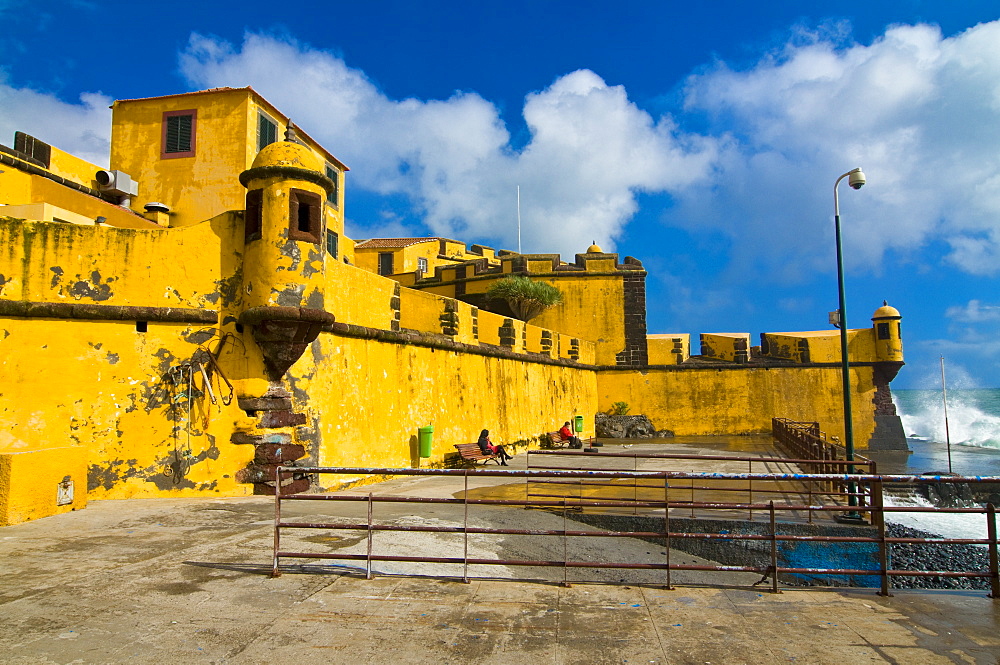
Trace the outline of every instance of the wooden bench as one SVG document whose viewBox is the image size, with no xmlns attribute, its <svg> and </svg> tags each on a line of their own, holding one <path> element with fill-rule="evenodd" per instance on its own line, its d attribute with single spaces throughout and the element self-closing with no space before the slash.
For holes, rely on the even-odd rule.
<svg viewBox="0 0 1000 665">
<path fill-rule="evenodd" d="M 569 444 L 569 440 L 563 436 L 558 430 L 553 432 L 549 432 L 548 435 L 550 441 L 551 447 L 557 448 Z M 587 439 L 581 439 L 581 444 L 590 444 L 592 447 L 594 439 L 592 437 Z"/>
<path fill-rule="evenodd" d="M 491 460 L 495 461 L 499 466 L 500 462 L 499 456 L 495 455 L 483 454 L 477 443 L 466 443 L 464 444 L 455 444 L 454 446 L 457 450 L 463 462 L 474 464 L 479 461 L 483 461 L 484 465 Z"/>
</svg>

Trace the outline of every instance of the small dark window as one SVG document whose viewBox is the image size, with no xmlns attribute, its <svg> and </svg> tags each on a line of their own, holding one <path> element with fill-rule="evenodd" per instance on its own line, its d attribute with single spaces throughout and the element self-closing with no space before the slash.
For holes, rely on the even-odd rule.
<svg viewBox="0 0 1000 665">
<path fill-rule="evenodd" d="M 877 335 L 878 339 L 883 340 L 890 338 L 890 324 L 885 322 L 877 324 Z"/>
<path fill-rule="evenodd" d="M 144 321 L 136 321 L 135 328 L 137 333 L 146 333 L 148 329 L 148 322 Z"/>
<path fill-rule="evenodd" d="M 270 119 L 267 115 L 260 113 L 258 117 L 258 151 L 269 145 L 277 141 L 277 126 L 275 122 Z"/>
<path fill-rule="evenodd" d="M 321 243 L 322 217 L 322 199 L 319 194 L 297 189 L 292 189 L 289 196 L 290 200 L 289 215 L 290 219 L 289 230 L 289 239 L 311 242 L 317 244 Z"/>
<path fill-rule="evenodd" d="M 378 275 L 390 275 L 394 274 L 393 257 L 393 252 L 379 252 L 378 267 Z"/>
<path fill-rule="evenodd" d="M 338 234 L 332 231 L 328 230 L 326 236 L 326 245 L 327 251 L 332 258 L 337 258 L 338 254 L 338 246 L 339 238 Z"/>
<path fill-rule="evenodd" d="M 166 158 L 189 157 L 195 154 L 196 110 L 191 110 L 164 112 L 163 116 L 162 139 L 162 152 L 161 157 Z"/>
<path fill-rule="evenodd" d="M 263 189 L 248 190 L 246 197 L 245 226 L 245 242 L 248 242 L 262 238 L 262 213 Z"/>
<path fill-rule="evenodd" d="M 335 206 L 339 206 L 339 170 L 328 164 L 326 166 L 326 175 L 333 181 L 334 187 L 327 195 L 327 201 Z"/>
</svg>

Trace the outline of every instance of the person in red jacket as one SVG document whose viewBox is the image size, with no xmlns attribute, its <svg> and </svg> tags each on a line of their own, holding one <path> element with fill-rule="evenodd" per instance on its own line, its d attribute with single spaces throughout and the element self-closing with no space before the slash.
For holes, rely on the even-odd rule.
<svg viewBox="0 0 1000 665">
<path fill-rule="evenodd" d="M 578 437 L 574 435 L 570 428 L 570 423 L 568 420 L 559 431 L 560 435 L 569 442 L 569 446 L 572 448 L 582 448 L 582 442 Z"/>
</svg>

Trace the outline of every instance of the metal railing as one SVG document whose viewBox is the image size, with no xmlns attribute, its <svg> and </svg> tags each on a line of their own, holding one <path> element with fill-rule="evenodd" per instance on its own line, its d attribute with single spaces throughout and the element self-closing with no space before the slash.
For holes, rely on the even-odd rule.
<svg viewBox="0 0 1000 665">
<path fill-rule="evenodd" d="M 282 558 L 364 561 L 366 578 L 373 577 L 373 561 L 454 564 L 462 567 L 461 580 L 470 581 L 469 566 L 485 564 L 562 568 L 564 585 L 568 585 L 569 568 L 643 569 L 661 571 L 664 588 L 672 588 L 671 571 L 751 572 L 762 575 L 761 582 L 770 577 L 772 591 L 779 594 L 778 577 L 784 574 L 878 576 L 881 595 L 889 595 L 892 577 L 962 577 L 990 579 L 991 597 L 1000 597 L 995 509 L 992 504 L 979 508 L 892 507 L 883 505 L 882 483 L 1000 482 L 1000 477 L 798 474 L 753 473 L 739 474 L 595 470 L 412 469 L 329 467 L 278 467 L 277 478 L 290 472 L 378 478 L 401 476 L 449 477 L 457 482 L 447 485 L 448 496 L 421 496 L 351 492 L 281 495 L 279 482 L 275 497 L 274 543 L 271 575 L 280 576 Z M 752 480 L 756 483 L 805 481 L 851 483 L 869 487 L 870 504 L 863 507 L 836 505 L 704 502 L 671 501 L 671 483 L 711 479 Z M 623 480 L 627 482 L 656 481 L 663 498 L 595 499 L 494 498 L 469 494 L 469 479 L 508 479 L 517 483 L 545 479 Z M 989 551 L 989 570 L 965 571 L 928 571 L 898 570 L 889 568 L 889 546 L 895 542 L 946 547 L 952 544 L 985 545 Z M 895 512 L 979 513 L 986 516 L 988 538 L 899 538 L 886 535 L 885 514 Z M 787 566 L 779 566 L 779 542 L 873 543 L 877 546 L 878 565 L 877 569 Z M 670 559 L 672 544 L 682 539 L 768 542 L 769 560 L 765 565 L 718 565 L 674 563 Z M 765 533 L 734 533 L 682 532 L 671 529 L 671 508 L 695 508 L 703 512 L 742 510 L 767 511 L 768 527 Z M 662 556 L 641 562 L 571 560 L 567 555 L 569 538 L 620 537 L 653 539 L 666 545 Z M 855 511 L 868 516 L 872 527 L 870 536 L 794 535 L 780 532 L 778 515 L 791 511 L 830 513 Z M 469 535 L 487 535 L 561 538 L 562 557 L 543 559 L 507 559 L 469 556 Z M 462 534 L 462 556 L 432 556 L 415 553 L 402 555 L 376 551 L 374 535 L 383 532 L 413 532 Z M 562 529 L 501 528 L 470 523 L 470 508 L 479 506 L 542 507 L 562 513 Z M 282 532 L 300 529 L 362 532 L 366 552 L 311 552 L 282 549 Z M 569 512 L 574 509 L 591 511 L 625 508 L 641 509 L 661 527 L 631 530 L 585 530 L 569 528 Z M 415 504 L 462 505 L 462 524 L 444 524 L 431 521 L 419 524 L 391 524 L 375 519 L 376 504 Z M 363 502 L 368 516 L 362 521 L 339 517 L 332 521 L 285 521 L 281 513 L 284 502 Z M 463 490 L 460 498 L 453 495 L 460 486 Z"/>
<path fill-rule="evenodd" d="M 622 471 L 642 471 L 679 471 L 678 467 L 728 463 L 732 466 L 746 464 L 747 475 L 762 467 L 764 473 L 774 473 L 772 466 L 782 467 L 796 473 L 808 466 L 811 473 L 826 474 L 847 474 L 843 461 L 754 456 L 679 454 L 675 453 L 603 452 L 599 455 L 577 450 L 532 450 L 527 452 L 527 467 L 531 469 L 560 470 L 568 467 L 537 462 L 541 456 L 556 460 L 569 458 L 574 469 L 587 468 Z M 796 479 L 792 481 L 759 484 L 755 490 L 753 479 L 737 474 L 728 477 L 707 479 L 708 484 L 696 484 L 693 477 L 687 485 L 675 482 L 671 488 L 678 503 L 683 503 L 682 491 L 688 492 L 687 499 L 693 506 L 699 494 L 712 496 L 718 493 L 746 493 L 748 505 L 754 503 L 755 491 L 758 499 L 768 495 L 777 496 L 787 503 L 788 497 L 797 497 L 811 505 L 816 501 L 848 502 L 852 494 L 849 486 L 839 481 Z M 596 500 L 609 493 L 622 500 L 629 500 L 628 486 L 632 488 L 631 498 L 634 502 L 644 495 L 645 489 L 660 489 L 663 485 L 633 479 L 627 487 L 620 480 L 611 482 L 598 479 L 553 479 L 529 481 L 528 496 L 539 498 L 574 498 L 583 501 Z M 861 507 L 871 503 L 869 487 L 855 485 L 853 495 Z M 876 463 L 863 458 L 855 463 L 861 474 L 876 475 Z M 810 523 L 814 515 L 810 511 L 806 518 Z M 753 520 L 753 510 L 749 509 L 748 518 Z M 608 466 L 619 462 L 619 466 Z"/>
<path fill-rule="evenodd" d="M 874 469 L 874 463 L 869 458 L 855 453 L 852 461 L 848 461 L 846 447 L 828 438 L 826 434 L 820 430 L 818 422 L 804 422 L 794 421 L 784 418 L 772 418 L 772 434 L 778 446 L 792 456 L 806 460 L 801 467 L 808 472 L 819 472 L 819 468 L 811 468 L 809 464 L 840 464 L 834 473 L 849 473 L 849 466 L 866 466 L 870 469 Z M 827 466 L 826 471 L 831 470 Z"/>
</svg>

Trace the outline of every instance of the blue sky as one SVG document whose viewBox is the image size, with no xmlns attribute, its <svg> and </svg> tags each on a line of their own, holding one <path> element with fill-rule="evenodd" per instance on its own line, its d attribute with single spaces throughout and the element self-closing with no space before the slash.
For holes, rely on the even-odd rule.
<svg viewBox="0 0 1000 665">
<path fill-rule="evenodd" d="M 255 2 L 170 3 L 0 0 L 0 142 L 9 145 L 17 129 L 98 162 L 107 162 L 111 99 L 161 95 L 218 86 L 253 86 L 351 167 L 346 187 L 348 231 L 353 237 L 441 235 L 516 250 L 516 186 L 521 188 L 523 250 L 572 256 L 596 240 L 605 250 L 638 257 L 649 270 L 647 303 L 649 332 L 752 332 L 826 329 L 827 312 L 837 307 L 832 188 L 836 177 L 856 166 L 864 167 L 869 184 L 857 193 L 842 184 L 840 195 L 847 263 L 848 319 L 853 328 L 865 325 L 884 298 L 902 312 L 907 363 L 894 387 L 935 387 L 940 354 L 946 357 L 953 387 L 1000 387 L 1000 9 L 995 2 L 906 1 L 866 3 L 865 7 L 811 2 L 459 2 L 269 3 Z"/>
</svg>

